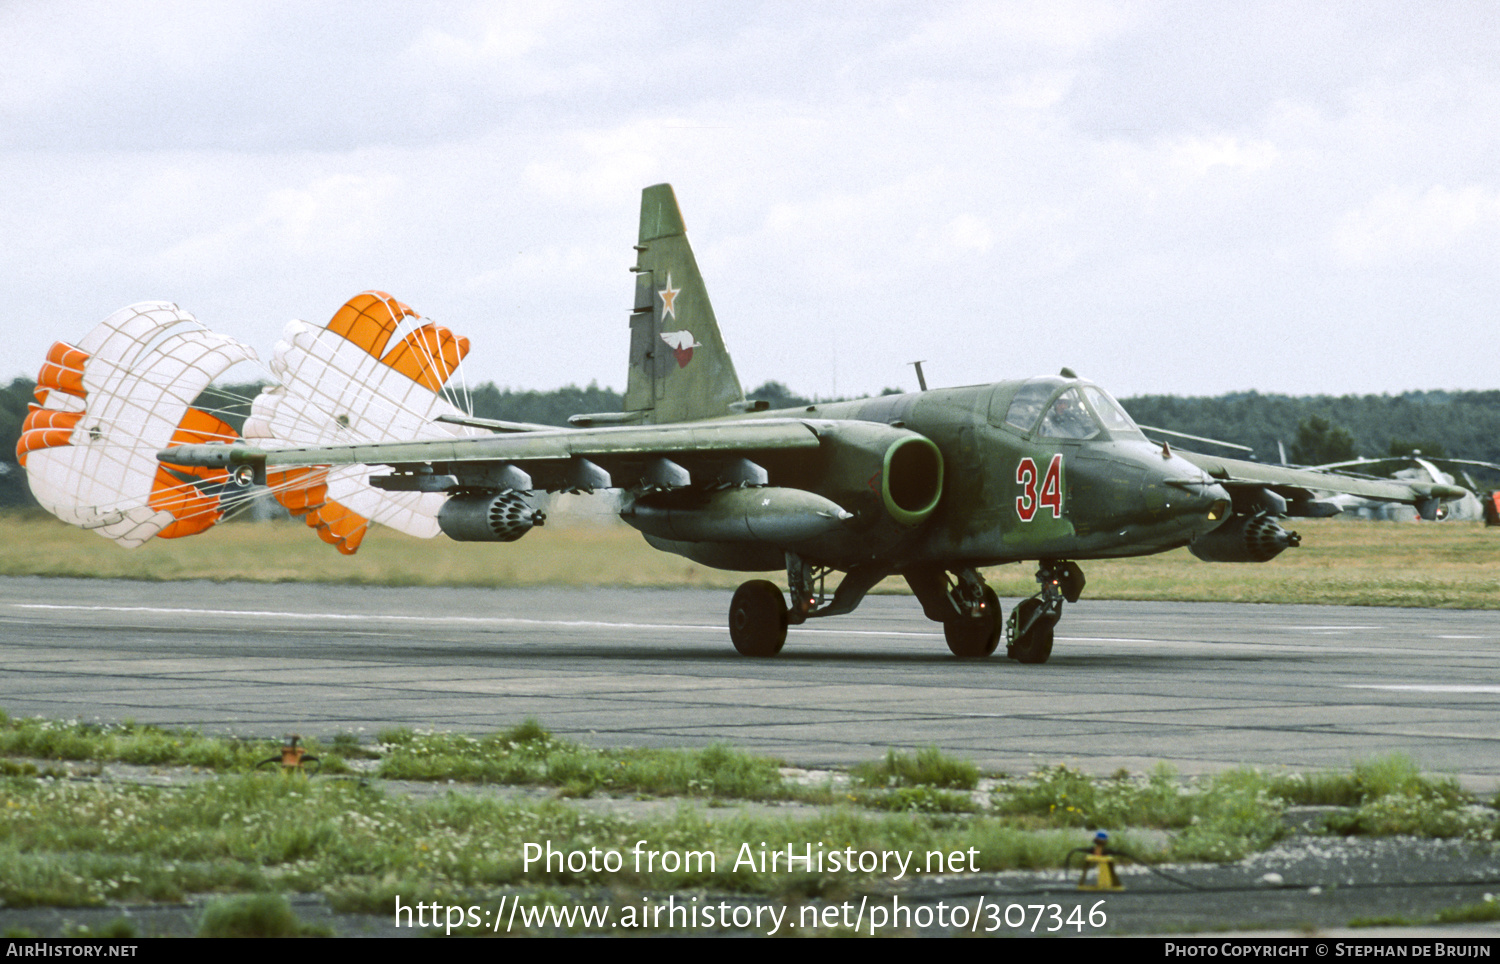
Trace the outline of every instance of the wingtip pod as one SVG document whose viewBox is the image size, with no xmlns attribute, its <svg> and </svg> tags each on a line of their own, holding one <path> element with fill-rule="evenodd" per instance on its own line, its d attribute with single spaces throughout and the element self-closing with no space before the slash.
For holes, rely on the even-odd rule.
<svg viewBox="0 0 1500 964">
<path fill-rule="evenodd" d="M 53 346 L 39 371 L 35 405 L 31 406 L 16 449 L 38 503 L 63 520 L 96 532 L 126 547 L 138 546 L 155 536 L 170 538 L 204 531 L 224 516 L 219 487 L 228 473 L 208 469 L 186 470 L 157 463 L 156 450 L 175 443 L 235 438 L 233 430 L 215 417 L 189 404 L 213 379 L 234 364 L 254 359 L 254 352 L 234 340 L 207 330 L 190 314 L 167 302 L 142 302 L 119 310 L 104 320 L 75 345 L 60 341 Z"/>
<path fill-rule="evenodd" d="M 1440 500 L 1449 501 L 1462 498 L 1469 494 L 1468 490 L 1458 486 L 1444 483 L 1413 483 L 1412 487 L 1414 492 L 1421 498 L 1435 498 Z"/>
</svg>

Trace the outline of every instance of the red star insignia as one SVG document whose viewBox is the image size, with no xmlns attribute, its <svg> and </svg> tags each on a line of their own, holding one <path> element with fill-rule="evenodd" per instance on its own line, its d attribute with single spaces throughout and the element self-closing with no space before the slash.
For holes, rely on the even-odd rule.
<svg viewBox="0 0 1500 964">
<path fill-rule="evenodd" d="M 670 316 L 675 319 L 675 299 L 681 289 L 672 287 L 671 275 L 669 271 L 666 287 L 658 291 L 659 296 L 662 298 L 663 304 L 664 315 Z"/>
</svg>

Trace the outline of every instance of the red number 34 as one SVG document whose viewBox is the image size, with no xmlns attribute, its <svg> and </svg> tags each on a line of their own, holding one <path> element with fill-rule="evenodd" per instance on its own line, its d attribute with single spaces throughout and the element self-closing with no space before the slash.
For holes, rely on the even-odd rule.
<svg viewBox="0 0 1500 964">
<path fill-rule="evenodd" d="M 1037 487 L 1039 475 L 1036 463 L 1029 457 L 1024 458 L 1018 463 L 1015 481 L 1023 487 L 1015 502 L 1017 514 L 1023 522 L 1032 521 L 1040 506 L 1050 509 L 1053 519 L 1062 518 L 1062 472 L 1063 458 L 1061 454 L 1054 454 L 1042 479 L 1039 494 Z"/>
</svg>

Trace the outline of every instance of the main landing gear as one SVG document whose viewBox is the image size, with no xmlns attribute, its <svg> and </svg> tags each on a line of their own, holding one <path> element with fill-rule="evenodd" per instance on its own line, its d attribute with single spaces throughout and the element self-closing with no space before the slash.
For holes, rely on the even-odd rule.
<svg viewBox="0 0 1500 964">
<path fill-rule="evenodd" d="M 1035 576 L 1041 588 L 1036 595 L 1023 601 L 1013 611 L 1006 626 L 1008 658 L 1027 664 L 1045 663 L 1052 652 L 1055 626 L 1061 615 L 1063 601 L 1076 602 L 1085 586 L 1084 574 L 1075 563 L 1043 560 Z"/>
<path fill-rule="evenodd" d="M 732 600 L 729 615 L 730 634 L 736 650 L 744 656 L 772 657 L 782 650 L 789 625 L 799 624 L 812 617 L 839 615 L 853 611 L 871 588 L 888 574 L 889 570 L 879 567 L 857 566 L 847 572 L 830 598 L 825 589 L 825 580 L 832 568 L 810 564 L 799 555 L 789 552 L 785 555 L 790 598 L 792 602 L 789 607 L 778 586 L 766 580 L 753 580 L 740 585 Z"/>
<path fill-rule="evenodd" d="M 921 567 L 906 570 L 903 574 L 929 618 L 942 623 L 945 639 L 952 653 L 959 658 L 984 658 L 992 654 L 997 648 L 1002 626 L 1000 605 L 996 594 L 973 567 L 964 567 L 950 571 L 936 567 Z"/>
<path fill-rule="evenodd" d="M 780 588 L 768 580 L 753 580 L 742 584 L 734 594 L 729 611 L 729 628 L 734 647 L 742 656 L 771 657 L 780 652 L 786 639 L 788 624 L 788 608 Z"/>
<path fill-rule="evenodd" d="M 1027 664 L 1046 663 L 1052 651 L 1054 628 L 1061 615 L 1063 602 L 1077 602 L 1086 583 L 1083 573 L 1074 562 L 1044 559 L 1037 570 L 1038 594 L 1021 602 L 1004 623 L 997 595 L 973 566 L 949 570 L 936 566 L 916 567 L 902 572 L 928 617 L 942 624 L 949 649 L 958 658 L 975 659 L 989 657 L 997 649 L 1002 629 L 1006 630 L 1006 657 Z M 852 611 L 875 584 L 890 573 L 885 568 L 859 567 L 849 570 L 829 600 L 823 583 L 831 568 L 811 565 L 793 553 L 786 554 L 791 606 L 775 583 L 756 579 L 742 584 L 734 594 L 729 611 L 729 629 L 735 649 L 745 656 L 766 657 L 776 656 L 784 646 L 789 627 L 812 617 L 839 615 Z"/>
<path fill-rule="evenodd" d="M 1001 628 L 1001 609 L 996 592 L 986 584 L 983 588 L 983 597 L 974 613 L 957 615 L 943 622 L 945 639 L 952 654 L 960 658 L 981 658 L 990 656 L 998 646 Z"/>
</svg>

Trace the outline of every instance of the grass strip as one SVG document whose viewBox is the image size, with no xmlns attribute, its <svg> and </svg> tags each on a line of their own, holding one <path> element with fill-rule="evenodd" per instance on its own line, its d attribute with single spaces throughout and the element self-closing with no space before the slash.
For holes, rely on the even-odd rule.
<svg viewBox="0 0 1500 964">
<path fill-rule="evenodd" d="M 397 796 L 351 777 L 309 779 L 248 769 L 238 741 L 129 726 L 113 728 L 4 719 L 0 731 L 61 734 L 51 748 L 86 760 L 119 759 L 141 744 L 224 745 L 223 754 L 194 750 L 208 760 L 239 760 L 216 778 L 163 787 L 64 779 L 43 770 L 0 778 L 0 900 L 10 906 L 182 901 L 190 894 L 324 893 L 339 909 L 384 912 L 398 893 L 442 901 L 517 887 L 609 888 L 650 892 L 697 890 L 787 897 L 836 895 L 889 877 L 768 866 L 771 853 L 843 850 L 972 855 L 965 870 L 1060 868 L 1098 826 L 1111 829 L 1114 846 L 1140 860 L 1234 861 L 1283 835 L 1281 812 L 1288 803 L 1335 799 L 1351 804 L 1333 831 L 1497 839 L 1495 811 L 1472 801 L 1451 779 L 1427 777 L 1400 756 L 1359 763 L 1350 774 L 1276 775 L 1240 769 L 1186 782 L 1167 766 L 1145 774 L 1096 778 L 1059 766 L 1016 777 L 974 777 L 981 789 L 961 790 L 978 771 L 933 749 L 885 758 L 830 777 L 807 795 L 830 802 L 808 814 L 704 809 L 703 804 L 722 799 L 787 799 L 804 793 L 784 780 L 777 762 L 717 746 L 701 751 L 602 751 L 558 739 L 532 720 L 485 737 L 395 731 L 361 754 L 380 756 L 379 767 L 412 779 L 412 766 L 427 756 L 426 779 L 505 781 L 554 789 L 551 799 L 507 799 L 452 790 L 436 800 Z M 584 808 L 568 798 L 585 790 L 681 797 L 682 805 L 671 815 L 642 818 Z M 616 867 L 547 860 L 526 865 L 527 846 L 563 853 L 618 853 Z M 969 801 L 962 809 L 932 803 L 950 797 Z M 275 912 L 241 908 L 243 917 Z M 880 814 L 872 806 L 906 811 Z"/>
<path fill-rule="evenodd" d="M 815 799 L 782 779 L 780 761 L 749 755 L 718 744 L 699 751 L 631 749 L 596 749 L 555 737 L 531 719 L 513 728 L 480 737 L 449 733 L 420 733 L 406 728 L 381 733 L 377 750 L 381 758 L 377 774 L 386 779 L 451 780 L 557 788 L 559 795 L 585 797 L 601 792 L 755 800 Z"/>
<path fill-rule="evenodd" d="M 717 571 L 650 548 L 635 531 L 617 523 L 553 524 L 513 544 L 458 543 L 444 538 L 421 541 L 384 528 L 366 539 L 356 557 L 339 557 L 297 522 L 240 523 L 221 526 L 197 539 L 153 540 L 137 550 L 123 550 L 103 539 L 40 514 L 17 511 L 0 514 L 0 575 L 276 582 L 292 581 L 397 586 L 575 586 L 734 588 L 743 574 Z M 1183 550 L 1134 559 L 1089 561 L 1087 598 L 1175 601 L 1215 601 L 1500 609 L 1500 535 L 1478 523 L 1394 523 L 1294 519 L 1304 544 L 1265 564 L 1213 564 L 1200 562 Z M 1027 597 L 1036 591 L 1031 566 L 1011 564 L 985 572 L 1001 599 Z M 906 592 L 903 580 L 882 582 L 878 592 Z"/>
<path fill-rule="evenodd" d="M 280 759 L 280 740 L 243 740 L 219 736 L 207 736 L 193 731 L 173 730 L 127 721 L 118 724 L 47 720 L 38 718 L 12 718 L 0 709 L 0 775 L 36 775 L 40 769 L 32 762 L 3 759 L 7 757 L 24 757 L 50 761 L 116 762 L 146 766 L 187 766 L 222 772 L 247 771 L 271 759 Z M 308 739 L 302 744 L 328 774 L 348 772 L 342 757 L 331 748 L 322 747 L 316 739 Z"/>
</svg>

